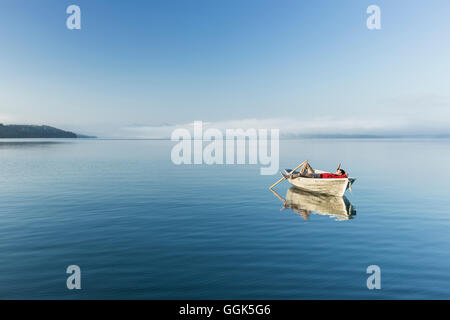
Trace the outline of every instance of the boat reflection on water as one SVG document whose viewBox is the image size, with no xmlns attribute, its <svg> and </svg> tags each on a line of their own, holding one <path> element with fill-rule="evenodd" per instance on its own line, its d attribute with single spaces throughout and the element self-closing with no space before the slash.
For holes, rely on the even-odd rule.
<svg viewBox="0 0 450 320">
<path fill-rule="evenodd" d="M 345 196 L 341 197 L 338 197 L 320 194 L 312 193 L 304 191 L 294 188 L 290 188 L 287 192 L 285 199 L 272 189 L 272 191 L 283 203 L 281 210 L 291 209 L 306 220 L 308 219 L 311 213 L 322 215 L 326 215 L 331 217 L 338 221 L 347 220 L 351 219 L 356 215 L 356 211 L 350 202 Z"/>
</svg>

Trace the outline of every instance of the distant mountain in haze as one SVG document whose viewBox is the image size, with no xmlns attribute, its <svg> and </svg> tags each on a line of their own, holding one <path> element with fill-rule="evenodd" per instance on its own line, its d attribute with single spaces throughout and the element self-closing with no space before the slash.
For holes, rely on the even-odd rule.
<svg viewBox="0 0 450 320">
<path fill-rule="evenodd" d="M 40 126 L 36 125 L 6 125 L 0 124 L 0 138 L 96 138 L 91 136 L 79 135 L 69 131 L 65 131 L 60 129 L 49 126 L 43 125 Z"/>
</svg>

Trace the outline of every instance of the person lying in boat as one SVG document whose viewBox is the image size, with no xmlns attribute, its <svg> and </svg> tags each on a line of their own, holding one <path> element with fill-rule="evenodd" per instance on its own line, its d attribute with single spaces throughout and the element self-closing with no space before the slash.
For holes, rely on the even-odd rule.
<svg viewBox="0 0 450 320">
<path fill-rule="evenodd" d="M 305 164 L 300 172 L 301 173 L 293 174 L 292 175 L 292 179 L 300 177 L 311 178 L 320 178 L 324 179 L 339 178 L 346 178 L 348 177 L 344 169 L 337 169 L 336 173 L 335 174 L 329 173 L 315 173 L 309 163 Z M 281 171 L 281 175 L 286 179 L 290 177 L 282 172 Z"/>
</svg>

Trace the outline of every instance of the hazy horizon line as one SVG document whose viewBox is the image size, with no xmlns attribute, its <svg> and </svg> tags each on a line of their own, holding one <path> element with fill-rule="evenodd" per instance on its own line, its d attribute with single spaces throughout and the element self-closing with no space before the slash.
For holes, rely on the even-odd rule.
<svg viewBox="0 0 450 320">
<path fill-rule="evenodd" d="M 381 119 L 362 119 L 354 118 L 338 119 L 326 118 L 300 121 L 292 118 L 275 118 L 271 119 L 244 119 L 209 122 L 200 120 L 202 133 L 209 129 L 218 129 L 226 140 L 226 130 L 243 130 L 245 135 L 247 130 L 264 130 L 279 129 L 279 140 L 310 139 L 378 139 L 421 138 L 450 138 L 448 127 L 445 123 L 424 124 L 397 118 Z M 194 121 L 181 124 L 170 123 L 146 125 L 132 125 L 124 126 L 109 124 L 93 124 L 81 126 L 50 124 L 33 124 L 1 123 L 5 125 L 50 126 L 74 133 L 83 138 L 94 137 L 98 139 L 167 140 L 171 140 L 171 134 L 177 129 L 185 129 L 193 133 Z"/>
</svg>

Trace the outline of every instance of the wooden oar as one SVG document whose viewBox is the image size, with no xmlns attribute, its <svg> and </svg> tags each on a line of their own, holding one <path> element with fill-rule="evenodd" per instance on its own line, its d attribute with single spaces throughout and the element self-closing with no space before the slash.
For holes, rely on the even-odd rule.
<svg viewBox="0 0 450 320">
<path fill-rule="evenodd" d="M 280 179 L 269 188 L 271 189 L 277 185 L 281 182 L 287 178 L 285 178 L 284 177 Z M 295 171 L 309 161 L 307 160 L 303 162 L 294 169 L 291 172 L 291 173 Z"/>
<path fill-rule="evenodd" d="M 336 170 L 337 171 L 340 169 L 341 165 L 341 164 L 340 162 Z"/>
<path fill-rule="evenodd" d="M 271 190 L 275 195 L 277 198 L 278 198 L 284 203 L 287 201 L 274 190 L 271 189 Z"/>
</svg>

